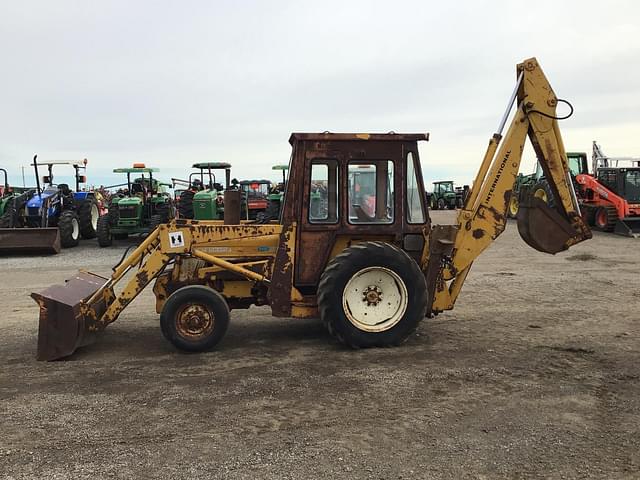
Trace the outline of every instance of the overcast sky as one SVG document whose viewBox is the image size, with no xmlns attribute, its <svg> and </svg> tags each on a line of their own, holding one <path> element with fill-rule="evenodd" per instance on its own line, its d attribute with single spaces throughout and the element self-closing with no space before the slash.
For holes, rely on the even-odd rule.
<svg viewBox="0 0 640 480">
<path fill-rule="evenodd" d="M 20 165 L 27 165 L 35 152 L 42 159 L 89 159 L 89 178 L 99 184 L 117 180 L 108 173 L 114 168 L 140 162 L 159 167 L 164 178 L 183 177 L 190 164 L 200 161 L 226 161 L 232 163 L 234 176 L 278 178 L 271 165 L 289 161 L 291 131 L 431 132 L 431 139 L 420 151 L 426 181 L 449 178 L 468 183 L 474 176 L 489 138 L 496 128 L 515 80 L 515 63 L 536 55 L 558 96 L 574 103 L 575 115 L 560 124 L 567 150 L 591 151 L 591 140 L 598 140 L 608 155 L 640 156 L 640 1 L 457 1 L 443 2 L 415 1 L 137 1 L 3 0 L 0 17 L 0 58 L 3 64 L 0 77 L 0 166 L 7 168 L 14 183 L 19 184 Z M 534 165 L 530 155 L 521 170 L 530 171 Z"/>
</svg>

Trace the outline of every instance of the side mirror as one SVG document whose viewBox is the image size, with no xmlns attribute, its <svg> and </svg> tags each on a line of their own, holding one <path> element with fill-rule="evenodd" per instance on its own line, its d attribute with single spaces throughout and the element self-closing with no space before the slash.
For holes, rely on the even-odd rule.
<svg viewBox="0 0 640 480">
<path fill-rule="evenodd" d="M 51 177 L 49 176 L 43 176 L 42 181 L 43 179 L 43 183 L 51 183 Z"/>
<path fill-rule="evenodd" d="M 78 177 L 78 182 L 81 183 L 86 183 L 87 180 L 85 175 L 81 175 L 79 176 Z"/>
</svg>

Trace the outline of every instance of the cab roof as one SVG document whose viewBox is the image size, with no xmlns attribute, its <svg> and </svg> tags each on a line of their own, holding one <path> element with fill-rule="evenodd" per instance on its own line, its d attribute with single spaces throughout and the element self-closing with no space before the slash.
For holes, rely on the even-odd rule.
<svg viewBox="0 0 640 480">
<path fill-rule="evenodd" d="M 315 133 L 297 133 L 293 132 L 290 137 L 289 142 L 292 146 L 297 141 L 307 140 L 316 141 L 428 141 L 429 137 L 429 133 L 397 133 L 393 132 L 385 133 L 333 133 L 329 132 Z"/>
<path fill-rule="evenodd" d="M 269 184 L 273 183 L 269 180 L 265 179 L 257 179 L 255 180 L 242 180 L 238 183 L 242 185 L 243 185 L 255 183 L 262 184 Z"/>
<path fill-rule="evenodd" d="M 130 167 L 128 168 L 117 168 L 113 170 L 113 173 L 145 173 L 158 172 L 159 170 L 158 168 L 140 167 Z"/>
<path fill-rule="evenodd" d="M 200 162 L 192 165 L 192 168 L 203 169 L 229 169 L 231 168 L 231 164 L 224 162 Z"/>
<path fill-rule="evenodd" d="M 37 164 L 32 163 L 31 166 L 36 166 L 61 165 L 68 165 L 80 167 L 85 167 L 85 164 L 81 161 L 37 161 Z"/>
</svg>

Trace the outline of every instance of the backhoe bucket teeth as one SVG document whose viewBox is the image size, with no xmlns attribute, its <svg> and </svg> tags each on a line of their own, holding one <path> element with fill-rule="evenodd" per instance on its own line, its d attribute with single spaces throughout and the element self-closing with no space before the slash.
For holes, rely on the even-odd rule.
<svg viewBox="0 0 640 480">
<path fill-rule="evenodd" d="M 73 277 L 65 281 L 65 285 L 54 285 L 41 292 L 30 294 L 40 307 L 37 359 L 47 361 L 59 359 L 71 355 L 77 348 L 93 342 L 96 333 L 104 328 L 98 321 L 106 309 L 104 296 L 100 295 L 98 300 L 89 305 L 86 301 L 107 282 L 106 278 L 90 273 L 80 271 Z"/>
<path fill-rule="evenodd" d="M 517 216 L 518 231 L 525 242 L 533 248 L 542 252 L 554 254 L 566 250 L 572 245 L 592 237 L 590 231 L 585 225 L 583 231 L 577 231 L 572 224 L 553 208 L 549 207 L 544 201 L 532 195 L 525 195 L 526 200 L 521 202 Z"/>
<path fill-rule="evenodd" d="M 614 233 L 625 236 L 637 238 L 640 238 L 640 217 L 629 217 L 622 219 L 618 220 L 614 228 Z"/>
<path fill-rule="evenodd" d="M 60 252 L 61 247 L 59 229 L 56 227 L 49 227 L 45 228 L 0 228 L 0 253 L 21 254 L 56 254 Z"/>
</svg>

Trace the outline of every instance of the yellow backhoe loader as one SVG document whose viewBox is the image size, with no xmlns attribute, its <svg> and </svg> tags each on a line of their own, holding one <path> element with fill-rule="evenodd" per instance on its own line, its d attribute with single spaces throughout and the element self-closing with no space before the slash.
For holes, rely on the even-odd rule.
<svg viewBox="0 0 640 480">
<path fill-rule="evenodd" d="M 399 345 L 412 333 L 422 319 L 452 308 L 475 259 L 505 230 L 508 203 L 527 135 L 532 143 L 557 200 L 553 208 L 533 196 L 522 204 L 518 217 L 518 229 L 525 242 L 539 251 L 555 254 L 592 236 L 582 219 L 571 182 L 556 112 L 558 100 L 534 57 L 517 65 L 517 84 L 499 128 L 492 137 L 470 193 L 454 225 L 431 225 L 426 205 L 417 141 L 428 140 L 427 134 L 371 134 L 293 133 L 290 139 L 292 147 L 288 181 L 279 221 L 265 224 L 241 223 L 232 205 L 240 206 L 238 201 L 225 202 L 225 221 L 174 220 L 159 227 L 115 267 L 110 279 L 82 271 L 65 283 L 32 295 L 41 308 L 37 359 L 51 360 L 69 356 L 116 320 L 129 303 L 152 281 L 163 335 L 180 350 L 201 352 L 217 345 L 228 326 L 230 309 L 268 304 L 274 316 L 301 318 L 318 316 L 337 339 L 352 347 Z M 501 134 L 515 100 L 518 105 L 504 139 Z"/>
</svg>

